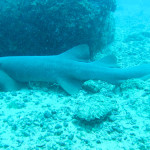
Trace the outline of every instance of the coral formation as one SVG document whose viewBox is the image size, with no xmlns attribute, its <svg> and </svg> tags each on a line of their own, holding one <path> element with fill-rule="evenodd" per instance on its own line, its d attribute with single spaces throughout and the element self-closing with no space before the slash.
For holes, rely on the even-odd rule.
<svg viewBox="0 0 150 150">
<path fill-rule="evenodd" d="M 109 118 L 109 117 L 116 108 L 115 100 L 109 98 L 102 95 L 93 95 L 93 97 L 87 96 L 83 99 L 83 98 L 78 100 L 79 101 L 76 105 L 76 107 L 74 115 L 75 118 L 83 123 L 90 125 L 95 125 L 97 123 L 101 123 L 107 119 Z"/>
<path fill-rule="evenodd" d="M 0 56 L 13 55 L 38 55 L 57 54 L 62 52 L 76 45 L 85 43 L 89 45 L 91 49 L 91 54 L 94 54 L 105 46 L 113 40 L 114 30 L 114 24 L 112 12 L 115 11 L 116 3 L 115 5 L 115 0 L 69 0 L 71 1 L 66 0 L 60 1 L 62 0 L 28 0 L 30 1 L 23 0 L 19 0 L 11 1 L 9 0 L 0 2 L 1 6 L 0 22 L 0 44 Z"/>
</svg>

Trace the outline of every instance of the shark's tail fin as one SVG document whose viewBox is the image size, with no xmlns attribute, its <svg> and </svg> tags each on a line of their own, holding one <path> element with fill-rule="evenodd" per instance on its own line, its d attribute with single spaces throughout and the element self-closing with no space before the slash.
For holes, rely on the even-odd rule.
<svg viewBox="0 0 150 150">
<path fill-rule="evenodd" d="M 123 79 L 124 80 L 135 78 L 140 78 L 145 80 L 150 78 L 150 63 L 144 64 L 138 66 L 126 68 L 124 69 L 120 68 L 117 64 L 117 60 L 115 56 L 113 55 L 109 55 L 97 61 L 92 62 L 93 64 L 98 65 L 102 67 L 104 67 L 108 69 L 110 69 L 110 73 L 109 77 L 103 77 L 104 81 L 108 82 L 112 84 L 118 84 L 122 83 Z"/>
<path fill-rule="evenodd" d="M 123 76 L 127 79 L 136 78 L 146 79 L 150 78 L 150 63 L 146 64 L 143 64 L 138 66 L 132 67 L 125 69 L 124 70 L 125 75 Z"/>
</svg>

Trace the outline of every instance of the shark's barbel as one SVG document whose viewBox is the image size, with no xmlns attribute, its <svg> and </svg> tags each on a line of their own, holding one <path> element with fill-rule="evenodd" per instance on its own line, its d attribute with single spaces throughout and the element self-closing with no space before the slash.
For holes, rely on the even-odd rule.
<svg viewBox="0 0 150 150">
<path fill-rule="evenodd" d="M 75 94 L 80 89 L 83 82 L 87 80 L 102 80 L 108 82 L 112 84 L 117 84 L 121 82 L 119 81 L 126 80 L 132 78 L 137 78 L 144 77 L 150 75 L 150 64 L 142 64 L 144 65 L 123 69 L 119 68 L 116 63 L 116 58 L 112 55 L 107 56 L 98 61 L 90 62 L 89 57 L 90 59 L 89 48 L 87 45 L 79 45 L 59 55 L 51 56 L 25 56 L 3 57 L 0 58 L 0 85 L 1 89 L 6 91 L 17 90 L 21 88 L 23 84 L 32 81 L 42 81 L 47 82 L 58 83 L 67 93 L 71 94 Z"/>
</svg>

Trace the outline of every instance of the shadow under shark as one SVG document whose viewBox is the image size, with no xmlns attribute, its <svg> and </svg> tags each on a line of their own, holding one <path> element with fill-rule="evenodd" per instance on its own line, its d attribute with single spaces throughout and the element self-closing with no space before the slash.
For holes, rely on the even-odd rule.
<svg viewBox="0 0 150 150">
<path fill-rule="evenodd" d="M 112 84 L 119 84 L 121 81 L 133 78 L 138 78 L 145 77 L 150 75 L 150 63 L 124 69 L 119 68 L 116 63 L 116 58 L 112 55 L 107 56 L 98 61 L 90 62 L 89 57 L 90 59 L 89 47 L 86 45 L 79 45 L 59 55 L 51 56 L 25 56 L 3 57 L 0 58 L 0 86 L 1 90 L 5 91 L 9 91 L 18 90 L 24 85 L 32 81 L 37 81 L 57 83 L 69 94 L 74 94 L 78 92 L 82 85 L 84 81 L 89 80 L 102 80 Z"/>
</svg>

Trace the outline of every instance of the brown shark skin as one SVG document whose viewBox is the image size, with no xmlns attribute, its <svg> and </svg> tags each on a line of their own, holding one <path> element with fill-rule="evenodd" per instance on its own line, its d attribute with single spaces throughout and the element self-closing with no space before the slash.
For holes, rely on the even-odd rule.
<svg viewBox="0 0 150 150">
<path fill-rule="evenodd" d="M 107 60 L 91 62 L 85 59 L 89 57 L 87 53 L 89 50 L 87 45 L 80 45 L 62 54 L 53 56 L 25 56 L 3 57 L 0 58 L 0 69 L 6 74 L 13 80 L 19 83 L 26 83 L 32 81 L 41 81 L 45 82 L 58 83 L 67 93 L 71 94 L 75 94 L 80 89 L 83 82 L 89 80 L 100 80 L 105 81 L 112 84 L 119 84 L 123 80 L 134 78 L 138 78 L 150 75 L 150 64 L 145 64 L 138 66 L 128 68 L 124 69 L 115 67 L 115 63 L 112 56 L 105 59 Z M 81 56 L 79 52 L 83 53 L 80 51 L 87 51 L 83 54 L 87 54 L 87 56 Z M 14 90 L 19 90 L 15 88 L 14 86 Z M 8 81 L 4 81 L 3 84 Z M 7 84 L 5 87 L 7 90 Z M 3 75 L 0 74 L 1 76 L 5 76 Z"/>
</svg>

